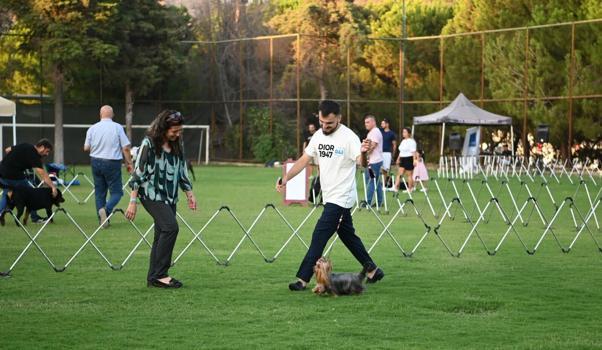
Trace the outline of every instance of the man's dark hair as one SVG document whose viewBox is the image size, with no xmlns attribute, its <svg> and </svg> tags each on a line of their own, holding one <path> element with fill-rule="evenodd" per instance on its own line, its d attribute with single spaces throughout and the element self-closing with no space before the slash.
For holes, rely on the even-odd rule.
<svg viewBox="0 0 602 350">
<path fill-rule="evenodd" d="M 340 116 L 340 106 L 337 102 L 330 100 L 324 100 L 320 102 L 319 109 L 323 116 L 327 116 L 332 113 L 336 116 Z"/>
<path fill-rule="evenodd" d="M 364 116 L 364 120 L 369 119 L 374 119 L 372 120 L 376 121 L 376 119 L 373 115 L 369 114 L 367 114 Z"/>
<path fill-rule="evenodd" d="M 36 147 L 43 147 L 52 151 L 53 150 L 53 146 L 49 140 L 44 138 L 42 139 L 41 139 L 37 142 Z"/>
</svg>

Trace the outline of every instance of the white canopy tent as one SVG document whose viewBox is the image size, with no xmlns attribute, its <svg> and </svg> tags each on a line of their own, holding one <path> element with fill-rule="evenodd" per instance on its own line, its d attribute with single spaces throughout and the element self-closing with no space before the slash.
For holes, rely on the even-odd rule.
<svg viewBox="0 0 602 350">
<path fill-rule="evenodd" d="M 16 104 L 13 102 L 0 96 L 0 117 L 12 117 L 13 137 L 13 143 L 11 144 L 16 144 Z M 3 136 L 0 128 L 0 145 L 3 145 L 2 138 Z M 0 160 L 2 159 L 4 151 L 0 149 Z"/>
<path fill-rule="evenodd" d="M 415 125 L 442 124 L 441 143 L 440 156 L 443 156 L 443 152 L 445 135 L 445 128 L 446 124 L 456 124 L 485 126 L 496 125 L 510 125 L 511 141 L 514 145 L 514 135 L 511 117 L 503 116 L 486 111 L 473 104 L 470 100 L 460 93 L 452 103 L 445 108 L 437 112 L 422 116 L 413 117 L 412 134 L 413 134 Z M 511 147 L 513 154 L 515 148 Z"/>
</svg>

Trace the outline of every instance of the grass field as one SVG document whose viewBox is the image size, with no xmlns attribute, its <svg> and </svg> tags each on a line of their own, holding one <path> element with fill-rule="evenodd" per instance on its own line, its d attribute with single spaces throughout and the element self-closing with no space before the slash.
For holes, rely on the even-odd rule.
<svg viewBox="0 0 602 350">
<path fill-rule="evenodd" d="M 291 293 L 286 286 L 293 279 L 306 248 L 295 238 L 274 263 L 267 264 L 247 239 L 227 267 L 217 265 L 197 241 L 171 270 L 186 286 L 179 290 L 148 289 L 145 282 L 149 249 L 142 244 L 122 270 L 113 272 L 90 245 L 61 273 L 55 273 L 33 247 L 12 272 L 12 277 L 0 279 L 0 349 L 114 348 L 287 349 L 368 348 L 372 349 L 435 348 L 581 349 L 602 348 L 602 255 L 588 233 L 584 232 L 569 254 L 564 254 L 551 236 L 546 237 L 535 255 L 528 255 L 514 234 L 509 235 L 496 256 L 488 256 L 476 236 L 470 240 L 460 258 L 452 257 L 434 235 L 430 233 L 412 258 L 404 258 L 386 234 L 371 254 L 387 275 L 377 285 L 370 285 L 363 295 L 354 297 L 318 297 L 309 292 Z M 247 228 L 266 203 L 275 203 L 294 227 L 298 225 L 310 209 L 302 207 L 283 207 L 273 188 L 279 169 L 220 167 L 201 167 L 196 170 L 195 190 L 201 210 L 193 214 L 181 204 L 179 211 L 197 232 L 221 205 L 228 205 Z M 57 265 L 62 266 L 85 239 L 61 212 L 37 240 Z M 109 230 L 100 231 L 94 241 L 113 263 L 123 260 L 139 237 L 122 217 L 113 219 Z M 244 234 L 224 210 L 204 232 L 203 238 L 221 260 L 225 259 Z M 291 232 L 273 210 L 268 210 L 251 233 L 267 256 L 272 257 Z M 11 220 L 0 231 L 0 268 L 5 271 L 29 239 Z M 409 211 L 391 224 L 391 231 L 405 250 L 410 250 L 426 230 L 421 221 Z M 471 227 L 454 207 L 455 220 L 445 219 L 438 231 L 454 251 L 458 250 Z M 80 206 L 67 194 L 66 209 L 89 235 L 97 226 L 93 200 Z M 354 214 L 355 229 L 369 247 L 383 229 L 372 213 L 363 210 Z M 491 250 L 507 227 L 494 209 L 487 224 L 477 226 L 481 237 Z M 569 245 L 576 232 L 569 210 L 562 210 L 553 229 L 563 246 Z M 338 241 L 331 254 L 336 271 L 357 271 L 360 267 Z M 515 225 L 528 247 L 534 247 L 544 228 L 534 212 L 527 227 Z M 550 191 L 558 203 L 575 193 L 576 185 L 550 183 Z M 549 219 L 555 210 L 539 182 L 528 184 L 538 194 L 544 215 Z M 434 229 L 437 219 L 430 214 L 423 195 L 417 194 L 415 200 L 428 225 Z M 464 184 L 457 183 L 468 214 L 476 221 L 477 215 Z M 182 224 L 174 254 L 179 254 L 193 236 Z M 308 242 L 321 209 L 318 209 L 299 233 Z M 590 205 L 582 189 L 576 195 L 577 208 L 585 215 Z M 141 207 L 135 223 L 145 230 L 152 222 Z M 477 180 L 471 183 L 482 208 L 488 201 Z M 516 181 L 510 187 L 521 205 L 528 197 Z M 505 188 L 498 193 L 503 210 L 513 212 Z M 390 214 L 381 216 L 386 224 L 398 206 L 389 193 Z M 437 212 L 443 207 L 430 182 L 430 194 Z M 85 185 L 73 188 L 74 193 L 83 198 L 91 188 Z M 588 225 L 600 242 L 602 237 L 593 220 Z M 452 198 L 451 188 L 440 182 L 446 199 Z M 599 190 L 590 183 L 592 197 Z M 490 184 L 497 195 L 500 184 Z"/>
</svg>

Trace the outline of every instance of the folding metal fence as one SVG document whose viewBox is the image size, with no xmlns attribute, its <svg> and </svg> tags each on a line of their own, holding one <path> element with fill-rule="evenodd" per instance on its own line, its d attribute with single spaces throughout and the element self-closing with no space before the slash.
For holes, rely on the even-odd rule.
<svg viewBox="0 0 602 350">
<path fill-rule="evenodd" d="M 439 177 L 431 180 L 428 187 L 419 179 L 415 186 L 423 190 L 394 193 L 389 200 L 372 206 L 363 204 L 358 197 L 352 211 L 353 217 L 364 211 L 375 220 L 374 231 L 376 238 L 367 249 L 370 253 L 379 245 L 386 244 L 387 238 L 403 257 L 413 257 L 429 237 L 434 235 L 451 256 L 460 257 L 465 251 L 469 242 L 476 239 L 486 253 L 492 256 L 499 252 L 510 235 L 515 236 L 526 253 L 532 255 L 538 251 L 547 237 L 551 237 L 560 250 L 565 253 L 570 252 L 585 231 L 590 236 L 600 254 L 602 249 L 599 241 L 600 225 L 598 216 L 602 197 L 599 172 L 594 171 L 589 173 L 582 169 L 548 167 L 546 171 L 540 169 L 536 173 L 531 170 L 530 177 L 513 170 L 509 167 L 497 169 L 497 176 L 485 176 L 463 179 Z M 172 264 L 177 264 L 192 251 L 196 243 L 219 265 L 228 266 L 240 251 L 243 243 L 249 241 L 260 257 L 267 263 L 273 263 L 282 255 L 293 240 L 297 240 L 307 249 L 309 245 L 299 232 L 308 224 L 313 225 L 314 220 L 309 220 L 318 213 L 319 205 L 312 206 L 298 224 L 291 222 L 279 208 L 272 204 L 266 204 L 247 227 L 229 206 L 220 206 L 199 229 L 195 229 L 179 212 L 176 217 L 190 235 L 184 248 L 176 254 Z M 86 232 L 77 220 L 65 208 L 58 208 L 52 214 L 50 219 L 60 215 L 66 217 L 68 222 L 85 240 L 62 265 L 54 262 L 38 242 L 48 227 L 48 221 L 34 231 L 22 224 L 12 212 L 7 211 L 27 237 L 28 242 L 18 253 L 7 269 L 1 272 L 2 276 L 9 276 L 32 248 L 39 252 L 51 268 L 57 272 L 65 271 L 88 248 L 93 250 L 111 270 L 122 270 L 134 254 L 142 245 L 151 246 L 148 235 L 153 229 L 153 224 L 145 229 L 126 219 L 122 209 L 115 209 L 106 220 L 121 218 L 126 221 L 138 238 L 123 260 L 111 261 L 94 240 L 102 233 L 103 222 L 91 232 Z M 228 255 L 219 256 L 206 240 L 212 224 L 219 216 L 229 217 L 239 230 L 241 236 Z M 267 252 L 254 237 L 254 231 L 269 211 L 274 212 L 281 222 L 286 233 L 286 240 L 273 252 Z M 397 238 L 399 233 L 394 230 L 394 224 L 408 220 L 408 216 L 415 218 L 422 228 L 417 241 L 409 246 L 404 247 Z M 467 228 L 461 235 L 462 243 L 455 249 L 449 241 L 448 222 L 455 222 L 454 231 L 460 223 Z M 62 193 L 69 193 L 76 203 L 83 205 L 87 203 L 94 190 L 82 199 L 69 190 L 77 178 L 87 179 L 86 183 L 93 183 L 83 174 L 78 174 L 62 188 Z M 498 217 L 498 225 L 492 225 L 499 238 L 494 244 L 487 244 L 482 231 L 491 222 L 493 215 Z M 571 243 L 563 244 L 558 231 L 563 212 L 569 219 Z M 521 232 L 521 227 L 530 226 L 538 232 L 536 243 L 529 245 Z M 570 187 L 572 194 L 561 198 L 550 187 L 557 184 L 556 180 Z M 329 255 L 338 241 L 336 234 L 327 247 L 324 254 Z M 365 194 L 366 183 L 359 180 L 359 184 Z"/>
</svg>

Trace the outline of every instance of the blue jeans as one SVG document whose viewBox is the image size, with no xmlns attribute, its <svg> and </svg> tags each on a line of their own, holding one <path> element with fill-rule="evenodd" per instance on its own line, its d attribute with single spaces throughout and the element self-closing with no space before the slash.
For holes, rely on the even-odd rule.
<svg viewBox="0 0 602 350">
<path fill-rule="evenodd" d="M 120 200 L 123 195 L 121 172 L 121 160 L 112 160 L 93 158 L 91 160 L 93 178 L 94 178 L 96 208 L 97 214 L 101 208 L 105 208 L 107 215 L 111 213 Z M 107 203 L 107 190 L 111 194 Z"/>
<path fill-rule="evenodd" d="M 309 282 L 313 274 L 313 268 L 318 259 L 322 256 L 325 247 L 332 235 L 336 232 L 343 243 L 356 259 L 363 267 L 370 266 L 375 266 L 361 239 L 355 234 L 350 209 L 341 207 L 332 203 L 326 203 L 322 214 L 315 227 L 309 249 L 304 258 L 300 266 L 296 276 L 306 282 Z"/>
<path fill-rule="evenodd" d="M 368 168 L 366 168 L 365 173 L 365 183 L 367 187 L 367 201 L 368 205 L 371 205 L 375 189 L 375 182 L 370 176 L 369 172 L 369 168 L 373 170 L 373 172 L 376 177 L 376 184 L 377 190 L 376 188 L 378 202 L 379 206 L 383 206 L 383 194 L 380 179 L 381 181 L 381 170 L 383 163 L 381 160 L 381 162 L 370 164 Z"/>
<path fill-rule="evenodd" d="M 0 200 L 0 214 L 5 210 L 7 206 L 8 194 L 8 189 L 11 189 L 19 187 L 29 187 L 31 186 L 26 179 L 15 180 L 9 179 L 0 178 L 0 184 L 4 189 L 2 196 Z M 41 219 L 41 218 L 34 210 L 30 214 L 31 219 L 34 221 Z"/>
</svg>

